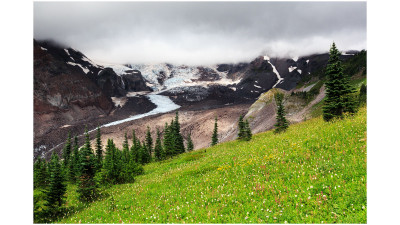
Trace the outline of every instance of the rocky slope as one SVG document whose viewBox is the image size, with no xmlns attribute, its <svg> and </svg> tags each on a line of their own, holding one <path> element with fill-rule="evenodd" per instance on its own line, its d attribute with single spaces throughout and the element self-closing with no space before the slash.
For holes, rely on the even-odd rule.
<svg viewBox="0 0 400 225">
<path fill-rule="evenodd" d="M 208 142 L 208 124 L 213 125 L 214 116 L 222 116 L 220 121 L 221 141 L 231 140 L 235 138 L 236 121 L 239 115 L 248 113 L 246 117 L 250 119 L 253 132 L 257 132 L 272 128 L 274 121 L 274 104 L 270 96 L 260 95 L 274 88 L 270 93 L 279 90 L 286 93 L 296 87 L 298 83 L 325 66 L 329 57 L 328 54 L 318 54 L 292 59 L 271 58 L 267 56 L 261 56 L 248 63 L 224 64 L 209 66 L 192 66 L 165 64 L 144 65 L 140 64 L 114 65 L 94 62 L 78 51 L 49 42 L 34 42 L 34 155 L 45 155 L 51 149 L 59 152 L 68 132 L 77 135 L 82 134 L 86 124 L 90 130 L 100 125 L 127 118 L 131 116 L 148 113 L 157 107 L 146 95 L 150 93 L 167 96 L 176 104 L 180 106 L 183 122 L 183 133 L 193 130 L 192 135 L 196 148 L 206 147 Z M 105 129 L 111 137 L 122 136 L 126 131 L 129 135 L 132 129 L 138 129 L 139 134 L 146 126 L 144 122 L 163 128 L 163 124 L 158 124 L 174 112 L 163 115 L 155 115 L 135 121 L 119 124 Z M 300 112 L 305 106 L 300 99 L 291 96 L 293 112 Z M 260 101 L 269 102 L 258 110 L 253 110 Z M 354 53 L 341 55 L 343 60 L 351 59 Z M 296 122 L 302 116 L 296 115 Z M 248 107 L 256 102 L 250 109 L 247 113 Z"/>
</svg>

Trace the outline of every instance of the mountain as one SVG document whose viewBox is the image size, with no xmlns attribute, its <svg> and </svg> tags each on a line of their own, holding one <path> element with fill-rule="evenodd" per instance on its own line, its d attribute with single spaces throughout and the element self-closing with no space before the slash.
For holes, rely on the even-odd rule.
<svg viewBox="0 0 400 225">
<path fill-rule="evenodd" d="M 329 54 L 316 54 L 293 59 L 287 58 L 271 58 L 267 56 L 260 56 L 250 62 L 246 62 L 234 64 L 221 64 L 210 66 L 198 66 L 174 65 L 169 63 L 153 64 L 127 64 L 123 65 L 99 63 L 88 58 L 82 53 L 72 48 L 63 46 L 47 41 L 34 41 L 34 156 L 45 155 L 52 151 L 60 151 L 63 146 L 63 142 L 70 131 L 72 135 L 82 135 L 86 125 L 89 130 L 105 124 L 119 124 L 104 130 L 112 136 L 123 133 L 131 133 L 131 129 L 137 129 L 140 136 L 142 130 L 147 124 L 138 125 L 138 121 L 124 122 L 126 118 L 130 118 L 147 113 L 151 117 L 140 119 L 151 125 L 153 132 L 157 126 L 162 130 L 165 121 L 156 114 L 168 112 L 164 109 L 158 109 L 165 103 L 170 105 L 175 104 L 171 109 L 179 109 L 186 121 L 182 123 L 183 134 L 193 131 L 192 137 L 196 148 L 208 146 L 208 119 L 213 120 L 216 115 L 221 116 L 221 124 L 220 129 L 226 133 L 222 140 L 232 140 L 236 121 L 239 115 L 247 113 L 249 107 L 259 99 L 261 95 L 275 87 L 287 92 L 293 90 L 298 84 L 319 79 L 317 74 L 322 71 L 329 58 Z M 341 56 L 344 61 L 351 59 L 358 52 L 349 52 Z M 150 98 L 149 94 L 169 97 L 156 102 Z M 189 118 L 190 114 L 199 118 Z M 166 121 L 170 114 L 165 114 Z M 253 121 L 252 124 L 263 124 Z"/>
</svg>

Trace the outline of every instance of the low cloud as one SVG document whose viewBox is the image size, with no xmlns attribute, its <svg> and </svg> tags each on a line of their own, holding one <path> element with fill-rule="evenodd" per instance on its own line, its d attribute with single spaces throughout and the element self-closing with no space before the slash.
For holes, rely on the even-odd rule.
<svg viewBox="0 0 400 225">
<path fill-rule="evenodd" d="M 262 54 L 266 54 L 272 57 L 297 56 L 328 51 L 330 45 L 334 40 L 340 50 L 360 50 L 366 48 L 366 2 L 169 2 L 121 2 L 117 3 L 95 2 L 34 2 L 34 39 L 50 39 L 72 47 L 81 51 L 89 57 L 102 62 L 119 63 L 159 63 L 164 62 L 195 65 L 239 62 L 248 61 Z"/>
</svg>

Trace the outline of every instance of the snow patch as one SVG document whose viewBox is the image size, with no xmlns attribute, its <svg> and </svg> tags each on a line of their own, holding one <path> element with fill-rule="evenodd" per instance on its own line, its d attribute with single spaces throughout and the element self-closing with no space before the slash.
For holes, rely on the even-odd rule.
<svg viewBox="0 0 400 225">
<path fill-rule="evenodd" d="M 309 59 L 305 61 L 307 62 L 306 63 L 308 64 L 309 63 Z"/>
<path fill-rule="evenodd" d="M 136 120 L 142 118 L 152 115 L 160 114 L 161 113 L 165 113 L 180 108 L 180 106 L 174 103 L 169 97 L 160 95 L 151 94 L 147 95 L 147 96 L 151 102 L 153 102 L 157 107 L 151 111 L 143 114 L 133 116 L 125 119 L 112 122 L 101 126 L 102 127 L 107 127 L 116 125 L 130 121 Z"/>
<path fill-rule="evenodd" d="M 41 48 L 42 50 L 47 51 L 47 49 L 42 47 Z"/>
<path fill-rule="evenodd" d="M 269 62 L 270 58 L 266 55 L 264 56 L 264 60 L 268 60 Z"/>
<path fill-rule="evenodd" d="M 298 69 L 296 70 L 301 74 L 302 74 L 302 70 Z"/>
<path fill-rule="evenodd" d="M 261 88 L 262 88 L 262 87 L 255 85 L 254 86 L 254 87 Z"/>
<path fill-rule="evenodd" d="M 291 72 L 296 69 L 298 68 L 296 67 L 291 66 L 288 68 L 289 72 Z"/>
<path fill-rule="evenodd" d="M 297 56 L 292 58 L 296 63 L 298 61 L 299 57 Z"/>
<path fill-rule="evenodd" d="M 127 97 L 119 97 L 121 98 L 115 97 L 111 97 L 112 100 L 116 108 L 117 107 L 123 107 L 125 105 L 127 101 Z"/>
<path fill-rule="evenodd" d="M 268 63 L 272 66 L 273 70 L 273 71 L 277 76 L 278 80 L 277 83 L 271 88 L 275 88 L 277 84 L 278 84 L 285 78 L 282 78 L 277 70 L 273 64 L 268 60 Z"/>
<path fill-rule="evenodd" d="M 75 61 L 71 56 L 68 50 L 69 49 L 64 49 L 64 50 L 68 56 L 69 56 L 71 60 L 75 62 Z"/>
<path fill-rule="evenodd" d="M 231 90 L 235 91 L 238 89 L 236 87 L 230 87 L 230 89 L 233 89 Z"/>
<path fill-rule="evenodd" d="M 69 64 L 73 66 L 79 66 L 83 71 L 83 73 L 84 71 L 86 75 L 89 71 L 90 70 L 86 68 L 79 64 L 71 62 L 67 62 L 67 64 Z"/>
</svg>

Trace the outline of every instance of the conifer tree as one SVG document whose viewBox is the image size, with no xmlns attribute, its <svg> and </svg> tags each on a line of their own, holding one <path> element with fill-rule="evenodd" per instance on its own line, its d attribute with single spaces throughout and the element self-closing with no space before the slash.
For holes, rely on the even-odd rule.
<svg viewBox="0 0 400 225">
<path fill-rule="evenodd" d="M 155 154 L 155 159 L 158 161 L 163 160 L 165 156 L 163 155 L 165 155 L 163 149 L 161 139 L 161 134 L 158 128 L 157 129 L 157 137 L 154 150 Z"/>
<path fill-rule="evenodd" d="M 283 97 L 284 97 L 282 93 L 276 93 L 275 95 L 275 99 L 277 106 L 277 114 L 276 119 L 277 121 L 275 125 L 276 129 L 273 131 L 276 133 L 285 132 L 288 127 L 288 123 L 285 116 L 285 112 L 283 104 Z"/>
<path fill-rule="evenodd" d="M 63 149 L 64 168 L 65 167 L 68 165 L 71 153 L 71 135 L 69 131 L 66 143 Z"/>
<path fill-rule="evenodd" d="M 366 103 L 367 99 L 366 94 L 367 96 L 367 88 L 365 84 L 363 83 L 360 88 L 359 95 L 359 105 L 362 105 Z"/>
<path fill-rule="evenodd" d="M 243 138 L 247 141 L 251 140 L 252 136 L 252 134 L 248 120 L 246 118 L 246 122 L 245 120 L 244 124 L 245 138 Z"/>
<path fill-rule="evenodd" d="M 119 168 L 118 162 L 118 158 L 115 145 L 112 139 L 108 139 L 107 142 L 105 156 L 103 168 L 105 180 L 109 183 L 112 184 L 116 184 L 120 173 L 121 172 Z"/>
<path fill-rule="evenodd" d="M 185 152 L 184 141 L 182 136 L 180 132 L 180 126 L 178 112 L 176 112 L 175 120 L 172 121 L 171 124 L 173 136 L 174 144 L 174 154 L 180 154 Z"/>
<path fill-rule="evenodd" d="M 212 146 L 216 145 L 218 142 L 218 130 L 217 117 L 215 117 L 214 129 L 213 132 L 212 136 L 211 145 Z"/>
<path fill-rule="evenodd" d="M 86 138 L 84 146 L 81 153 L 80 162 L 80 171 L 78 183 L 78 187 L 77 191 L 80 199 L 87 201 L 91 201 L 95 198 L 97 188 L 96 183 L 94 179 L 96 168 L 96 160 L 91 147 L 90 140 L 87 128 L 85 128 L 85 134 Z"/>
<path fill-rule="evenodd" d="M 96 144 L 96 151 L 97 167 L 97 171 L 101 171 L 100 170 L 102 166 L 103 156 L 103 148 L 101 140 L 101 136 L 100 127 L 97 127 Z"/>
<path fill-rule="evenodd" d="M 153 149 L 153 140 L 151 136 L 151 133 L 150 128 L 148 125 L 147 128 L 145 140 L 146 148 L 148 151 L 150 156 L 152 155 Z"/>
<path fill-rule="evenodd" d="M 193 142 L 191 138 L 191 132 L 189 132 L 187 139 L 187 151 L 189 152 L 193 151 L 194 147 Z"/>
<path fill-rule="evenodd" d="M 245 135 L 244 124 L 243 119 L 243 115 L 240 115 L 238 123 L 238 135 L 237 139 L 240 140 L 244 139 Z"/>
<path fill-rule="evenodd" d="M 46 194 L 45 198 L 47 201 L 46 205 L 50 210 L 53 214 L 58 211 L 59 207 L 61 207 L 64 201 L 65 197 L 66 190 L 66 186 L 64 183 L 65 181 L 61 170 L 62 170 L 59 158 L 56 153 L 53 152 L 50 163 L 49 164 L 49 184 L 47 192 L 46 190 Z"/>
<path fill-rule="evenodd" d="M 123 163 L 128 163 L 130 161 L 130 157 L 131 155 L 129 151 L 129 142 L 128 144 L 127 134 L 125 133 L 122 152 L 123 159 Z"/>
<path fill-rule="evenodd" d="M 80 156 L 78 140 L 77 136 L 74 136 L 74 141 L 73 152 L 71 162 L 71 168 L 72 166 L 70 180 L 73 183 L 75 183 L 78 176 L 79 176 L 80 170 Z"/>
<path fill-rule="evenodd" d="M 356 110 L 356 103 L 353 96 L 352 96 L 355 92 L 354 88 L 350 84 L 349 77 L 343 73 L 343 68 L 339 57 L 341 53 L 337 50 L 335 43 L 333 43 L 330 49 L 329 58 L 325 73 L 328 80 L 325 82 L 326 90 L 326 97 L 324 102 L 323 111 L 323 117 L 325 121 L 329 121 L 335 118 L 342 118 L 344 113 L 354 113 Z"/>
<path fill-rule="evenodd" d="M 39 157 L 34 164 L 34 188 L 45 188 L 47 184 L 48 176 L 49 178 L 48 172 L 47 165 L 46 161 Z"/>
<path fill-rule="evenodd" d="M 135 133 L 135 130 L 133 130 L 132 133 L 132 138 L 131 155 L 131 159 L 132 159 L 136 162 L 138 163 L 139 161 L 139 155 L 138 140 Z"/>
<path fill-rule="evenodd" d="M 171 128 L 172 127 L 168 125 L 168 123 L 165 124 L 164 133 L 164 150 L 167 158 L 173 156 L 174 152 L 173 150 L 174 146 L 172 133 Z"/>
<path fill-rule="evenodd" d="M 145 142 L 144 140 L 141 146 L 141 150 L 140 153 L 141 151 L 142 160 L 142 164 L 146 164 L 150 162 L 151 160 L 151 155 L 150 155 Z"/>
</svg>

